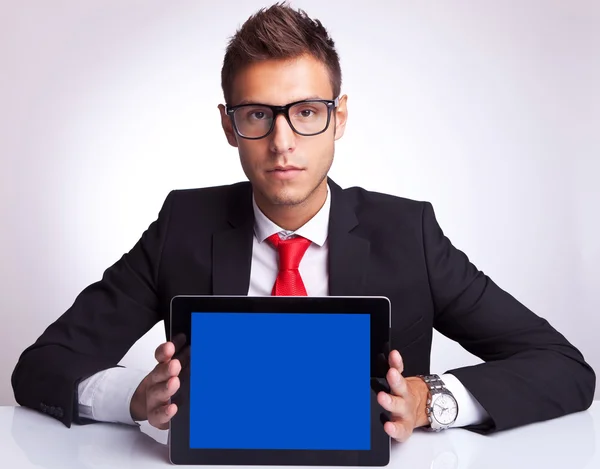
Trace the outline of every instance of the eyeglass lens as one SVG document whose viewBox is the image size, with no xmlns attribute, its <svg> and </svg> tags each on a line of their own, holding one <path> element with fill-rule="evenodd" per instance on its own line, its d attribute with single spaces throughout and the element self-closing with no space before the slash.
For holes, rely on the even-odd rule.
<svg viewBox="0 0 600 469">
<path fill-rule="evenodd" d="M 292 106 L 289 110 L 289 116 L 292 126 L 297 133 L 306 135 L 317 134 L 321 132 L 326 128 L 328 119 L 328 108 L 327 104 L 320 102 L 303 102 Z M 270 130 L 273 120 L 274 113 L 271 108 L 259 105 L 249 105 L 238 108 L 234 113 L 234 120 L 239 133 L 245 137 L 258 138 L 265 136 Z"/>
</svg>

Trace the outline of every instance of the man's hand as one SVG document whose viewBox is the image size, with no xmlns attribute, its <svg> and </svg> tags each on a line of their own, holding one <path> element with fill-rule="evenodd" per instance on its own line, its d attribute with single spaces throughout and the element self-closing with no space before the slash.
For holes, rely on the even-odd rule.
<svg viewBox="0 0 600 469">
<path fill-rule="evenodd" d="M 142 381 L 136 390 L 131 400 L 130 409 L 132 418 L 137 421 L 148 420 L 151 425 L 162 430 L 169 428 L 169 421 L 177 413 L 177 405 L 168 403 L 169 399 L 173 396 L 180 386 L 179 374 L 182 368 L 180 361 L 173 358 L 176 348 L 173 342 L 167 342 L 156 348 L 155 357 L 158 362 L 156 366 Z"/>
<path fill-rule="evenodd" d="M 385 423 L 384 430 L 393 438 L 398 441 L 403 442 L 409 438 L 415 428 L 428 425 L 429 423 L 426 413 L 426 405 L 428 393 L 428 387 L 422 379 L 417 377 L 404 378 L 402 375 L 403 371 L 403 361 L 398 351 L 394 350 L 389 353 L 389 368 L 386 378 L 390 387 L 391 395 L 381 391 L 377 397 L 380 405 L 391 413 L 391 420 Z"/>
</svg>

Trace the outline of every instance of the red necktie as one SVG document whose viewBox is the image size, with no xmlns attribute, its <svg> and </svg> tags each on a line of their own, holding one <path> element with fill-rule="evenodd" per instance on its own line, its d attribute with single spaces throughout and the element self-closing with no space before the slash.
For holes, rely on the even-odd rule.
<svg viewBox="0 0 600 469">
<path fill-rule="evenodd" d="M 303 256 L 311 243 L 311 241 L 300 236 L 282 240 L 277 232 L 267 239 L 279 252 L 279 271 L 272 292 L 272 296 L 308 296 L 298 269 Z"/>
</svg>

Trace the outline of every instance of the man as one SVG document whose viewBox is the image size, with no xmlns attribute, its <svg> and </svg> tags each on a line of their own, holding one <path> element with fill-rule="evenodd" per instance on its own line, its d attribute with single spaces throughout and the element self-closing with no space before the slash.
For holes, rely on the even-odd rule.
<svg viewBox="0 0 600 469">
<path fill-rule="evenodd" d="M 343 136 L 348 115 L 346 95 L 340 95 L 341 74 L 338 56 L 325 28 L 302 12 L 277 4 L 250 17 L 230 41 L 222 68 L 222 86 L 227 105 L 219 106 L 222 125 L 229 144 L 237 148 L 248 182 L 221 187 L 170 192 L 158 216 L 131 251 L 105 271 L 102 280 L 87 287 L 68 310 L 21 356 L 11 379 L 18 403 L 51 414 L 68 426 L 73 422 L 106 421 L 129 423 L 146 419 L 157 428 L 165 428 L 178 409 L 168 401 L 179 388 L 180 361 L 174 357 L 175 344 L 168 342 L 156 348 L 157 367 L 147 377 L 116 365 L 133 343 L 162 319 L 168 332 L 169 299 L 178 294 L 382 295 L 391 299 L 392 315 L 390 366 L 387 378 L 391 392 L 379 392 L 377 401 L 392 414 L 384 428 L 392 438 L 404 442 L 417 427 L 464 427 L 484 434 L 587 409 L 594 397 L 595 375 L 578 350 L 546 322 L 511 297 L 477 269 L 446 238 L 437 223 L 431 205 L 356 188 L 343 190 L 327 177 L 334 155 L 334 142 Z M 434 327 L 486 362 L 480 365 L 451 370 L 440 377 L 429 375 L 431 340 Z M 427 413 L 426 401 L 441 391 L 446 403 L 436 416 Z M 285 249 L 295 250 L 296 266 L 284 268 Z M 231 376 L 234 381 L 236 363 L 232 363 Z"/>
</svg>

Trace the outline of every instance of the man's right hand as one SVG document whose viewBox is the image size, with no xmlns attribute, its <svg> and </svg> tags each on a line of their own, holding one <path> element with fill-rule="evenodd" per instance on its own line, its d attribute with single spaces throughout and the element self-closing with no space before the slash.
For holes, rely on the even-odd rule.
<svg viewBox="0 0 600 469">
<path fill-rule="evenodd" d="M 180 386 L 179 375 L 183 366 L 179 360 L 173 358 L 177 349 L 172 341 L 161 344 L 156 350 L 155 357 L 158 362 L 156 366 L 142 381 L 132 396 L 130 407 L 130 412 L 133 420 L 138 421 L 148 420 L 151 425 L 162 430 L 168 429 L 170 420 L 177 413 L 177 405 L 168 402 Z"/>
</svg>

